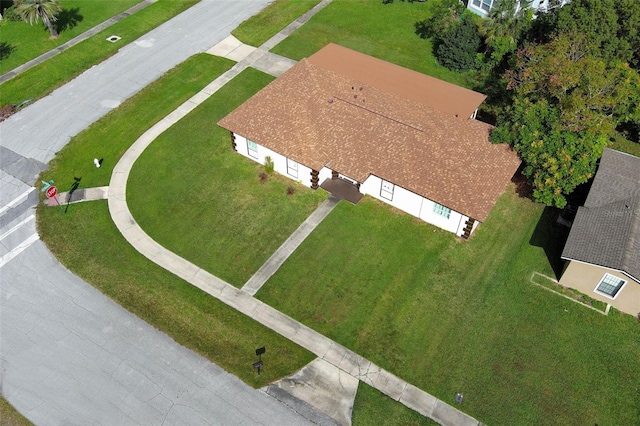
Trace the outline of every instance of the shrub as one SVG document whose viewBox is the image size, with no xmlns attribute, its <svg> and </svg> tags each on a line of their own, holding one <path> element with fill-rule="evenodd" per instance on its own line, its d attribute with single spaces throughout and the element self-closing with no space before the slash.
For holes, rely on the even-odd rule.
<svg viewBox="0 0 640 426">
<path fill-rule="evenodd" d="M 435 45 L 435 56 L 442 65 L 451 70 L 458 71 L 464 71 L 472 69 L 476 66 L 476 57 L 481 45 L 481 39 L 478 33 L 477 27 L 472 18 L 467 15 L 463 15 L 463 19 L 458 23 L 437 37 Z"/>
<path fill-rule="evenodd" d="M 265 170 L 267 174 L 273 174 L 274 172 L 274 163 L 271 157 L 270 156 L 266 156 L 265 159 Z"/>
<path fill-rule="evenodd" d="M 18 22 L 23 20 L 22 18 L 16 9 L 15 5 L 13 5 L 9 7 L 5 9 L 4 9 L 2 17 L 3 19 L 9 22 Z"/>
</svg>

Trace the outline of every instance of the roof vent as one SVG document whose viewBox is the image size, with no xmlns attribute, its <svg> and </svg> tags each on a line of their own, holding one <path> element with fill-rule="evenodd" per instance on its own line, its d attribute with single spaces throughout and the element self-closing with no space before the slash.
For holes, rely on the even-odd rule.
<svg viewBox="0 0 640 426">
<path fill-rule="evenodd" d="M 332 104 L 333 103 L 333 99 L 331 98 L 327 100 L 328 104 Z"/>
</svg>

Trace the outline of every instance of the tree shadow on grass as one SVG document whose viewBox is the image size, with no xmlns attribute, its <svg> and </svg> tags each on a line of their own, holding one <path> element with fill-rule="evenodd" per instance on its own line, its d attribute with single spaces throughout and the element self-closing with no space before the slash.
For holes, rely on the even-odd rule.
<svg viewBox="0 0 640 426">
<path fill-rule="evenodd" d="M 4 42 L 0 42 L 0 60 L 6 59 L 15 50 L 14 46 L 8 43 L 3 41 Z"/>
<path fill-rule="evenodd" d="M 543 248 L 545 253 L 554 273 L 555 278 L 559 280 L 563 270 L 565 262 L 560 258 L 570 231 L 569 227 L 556 223 L 561 210 L 556 208 L 546 206 L 543 212 L 530 239 L 529 243 L 534 246 Z"/>
<path fill-rule="evenodd" d="M 57 19 L 54 24 L 55 29 L 59 33 L 74 28 L 77 24 L 83 20 L 83 16 L 79 14 L 79 7 L 68 9 L 64 9 L 57 15 Z"/>
</svg>

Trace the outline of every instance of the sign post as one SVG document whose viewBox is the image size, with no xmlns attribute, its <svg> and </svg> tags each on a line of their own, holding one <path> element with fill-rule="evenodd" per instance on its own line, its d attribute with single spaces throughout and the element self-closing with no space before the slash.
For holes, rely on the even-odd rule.
<svg viewBox="0 0 640 426">
<path fill-rule="evenodd" d="M 255 352 L 259 359 L 257 362 L 253 363 L 253 368 L 258 370 L 258 375 L 260 375 L 262 366 L 263 366 L 263 363 L 261 359 L 261 355 L 265 353 L 266 351 L 265 347 L 257 348 Z"/>
<path fill-rule="evenodd" d="M 62 207 L 59 202 L 57 196 L 57 189 L 54 185 L 50 185 L 46 190 L 45 192 L 51 203 L 51 199 L 55 200 L 59 208 L 62 210 Z"/>
</svg>

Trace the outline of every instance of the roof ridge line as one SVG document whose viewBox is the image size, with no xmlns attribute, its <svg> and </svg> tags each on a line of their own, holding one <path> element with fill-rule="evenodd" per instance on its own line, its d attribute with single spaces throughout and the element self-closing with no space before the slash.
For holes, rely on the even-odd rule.
<svg viewBox="0 0 640 426">
<path fill-rule="evenodd" d="M 378 112 L 358 104 L 346 99 L 344 99 L 335 95 L 332 97 L 348 104 L 365 110 L 369 112 L 379 116 L 410 128 L 423 133 L 426 133 L 426 131 L 401 121 Z"/>
</svg>

